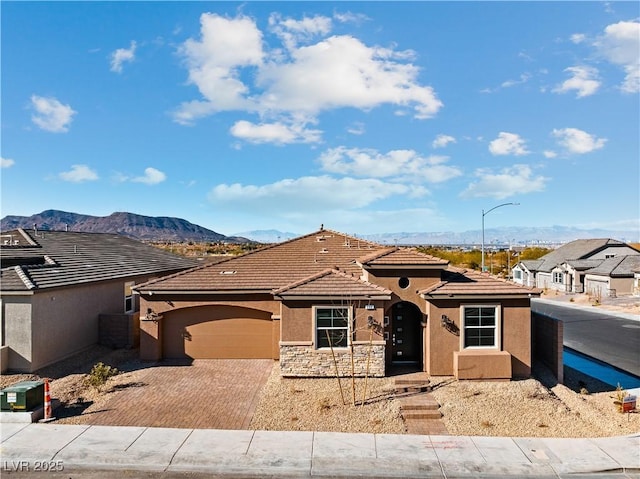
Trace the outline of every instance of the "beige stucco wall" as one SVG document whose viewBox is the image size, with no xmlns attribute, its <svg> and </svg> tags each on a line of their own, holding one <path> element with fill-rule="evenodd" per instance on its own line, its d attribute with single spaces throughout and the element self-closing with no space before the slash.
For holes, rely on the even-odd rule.
<svg viewBox="0 0 640 479">
<path fill-rule="evenodd" d="M 122 313 L 124 309 L 124 281 L 113 281 L 70 288 L 53 290 L 34 295 L 32 317 L 32 336 L 33 342 L 31 368 L 34 370 L 84 350 L 97 343 L 99 335 L 99 314 L 104 313 Z"/>
<path fill-rule="evenodd" d="M 134 280 L 139 284 L 152 276 L 146 275 L 135 278 L 127 278 L 62 288 L 47 289 L 23 296 L 2 295 L 2 323 L 4 328 L 3 337 L 4 345 L 9 347 L 9 369 L 18 372 L 31 372 L 77 353 L 97 344 L 99 335 L 99 314 L 119 314 L 124 312 L 124 283 Z"/>
<path fill-rule="evenodd" d="M 313 306 L 350 306 L 354 307 L 355 323 L 355 341 L 369 341 L 370 331 L 367 325 L 367 319 L 370 315 L 379 325 L 383 324 L 385 303 L 381 301 L 366 301 L 362 300 L 344 301 L 318 301 L 283 301 L 281 311 L 281 341 L 309 341 L 313 344 L 315 337 L 313 311 Z M 382 340 L 382 331 L 373 333 L 373 341 Z M 374 306 L 375 310 L 367 310 L 364 306 L 370 303 Z"/>
<path fill-rule="evenodd" d="M 32 359 L 31 311 L 32 309 L 31 303 L 33 296 L 3 296 L 2 301 L 2 323 L 3 331 L 2 336 L 3 346 L 8 346 L 7 364 L 7 368 L 12 370 L 29 372 Z"/>
<path fill-rule="evenodd" d="M 432 299 L 429 306 L 427 327 L 425 333 L 425 371 L 434 376 L 447 376 L 455 374 L 454 361 L 454 352 L 462 350 L 461 339 L 460 305 L 501 304 L 501 350 L 511 354 L 511 370 L 513 377 L 529 377 L 531 373 L 531 316 L 529 304 L 529 299 L 493 300 L 489 299 L 471 300 L 452 300 Z M 446 315 L 454 324 L 454 328 L 446 328 L 441 325 L 441 315 Z M 500 377 L 504 374 L 502 369 L 496 371 L 496 377 Z M 484 377 L 490 377 L 490 372 L 483 370 Z"/>
</svg>

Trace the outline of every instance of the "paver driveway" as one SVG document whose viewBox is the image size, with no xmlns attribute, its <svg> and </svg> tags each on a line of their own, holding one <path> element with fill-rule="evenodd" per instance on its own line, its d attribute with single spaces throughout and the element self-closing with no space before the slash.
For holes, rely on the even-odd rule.
<svg viewBox="0 0 640 479">
<path fill-rule="evenodd" d="M 269 359 L 226 359 L 222 360 L 195 360 L 191 363 L 175 360 L 165 361 L 136 372 L 135 383 L 117 391 L 101 410 L 93 413 L 87 423 L 99 425 L 162 427 L 183 428 L 248 429 L 260 392 L 276 363 Z"/>
</svg>

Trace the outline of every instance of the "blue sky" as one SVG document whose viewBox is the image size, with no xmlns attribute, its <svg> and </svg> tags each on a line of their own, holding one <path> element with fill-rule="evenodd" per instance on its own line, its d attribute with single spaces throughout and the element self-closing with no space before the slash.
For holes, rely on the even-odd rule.
<svg viewBox="0 0 640 479">
<path fill-rule="evenodd" d="M 1 2 L 2 42 L 1 215 L 31 215 L 51 208 L 103 217 L 120 210 L 151 216 L 177 216 L 227 235 L 262 228 L 306 234 L 321 226 L 354 234 L 474 230 L 481 227 L 482 212 L 504 203 L 520 203 L 494 210 L 485 217 L 486 227 L 563 225 L 583 228 L 640 229 L 640 10 L 638 2 Z"/>
</svg>

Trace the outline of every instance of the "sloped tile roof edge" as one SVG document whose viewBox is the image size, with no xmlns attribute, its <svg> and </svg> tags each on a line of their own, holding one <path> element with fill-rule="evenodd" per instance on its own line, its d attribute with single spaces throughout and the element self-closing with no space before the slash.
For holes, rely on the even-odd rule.
<svg viewBox="0 0 640 479">
<path fill-rule="evenodd" d="M 420 252 L 415 248 L 388 247 L 381 251 L 378 251 L 358 259 L 357 262 L 362 266 L 374 263 L 380 259 L 394 254 L 400 252 L 422 258 L 431 262 L 428 264 L 437 265 L 445 265 L 449 264 L 449 261 L 430 255 Z M 410 265 L 415 266 L 415 263 L 411 262 Z"/>
<path fill-rule="evenodd" d="M 302 285 L 311 283 L 317 280 L 330 275 L 336 275 L 352 281 L 359 284 L 371 287 L 381 294 L 390 295 L 392 291 L 375 284 L 363 280 L 359 278 L 356 278 L 349 274 L 334 268 L 329 268 L 324 270 L 278 289 L 272 291 L 273 296 L 280 295 L 285 292 L 290 291 Z"/>
<path fill-rule="evenodd" d="M 453 295 L 493 296 L 507 296 L 530 295 L 538 296 L 542 294 L 542 290 L 521 285 L 516 283 L 492 276 L 488 274 L 460 268 L 449 267 L 445 272 L 472 280 L 474 276 L 488 283 L 487 287 L 478 291 L 457 293 Z M 447 280 L 442 280 L 434 285 L 418 292 L 422 296 L 430 296 L 439 294 L 450 297 L 451 293 L 443 292 L 438 293 L 438 291 L 450 284 L 456 284 L 456 282 Z M 491 290 L 491 284 L 501 286 L 505 285 L 514 288 L 510 291 L 500 290 Z"/>
</svg>

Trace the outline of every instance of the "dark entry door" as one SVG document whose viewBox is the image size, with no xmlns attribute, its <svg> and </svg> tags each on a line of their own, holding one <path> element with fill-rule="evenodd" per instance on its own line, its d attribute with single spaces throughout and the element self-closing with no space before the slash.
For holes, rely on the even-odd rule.
<svg viewBox="0 0 640 479">
<path fill-rule="evenodd" d="M 422 314 L 418 308 L 411 303 L 403 302 L 392 305 L 391 331 L 392 337 L 392 362 L 397 363 L 420 363 L 422 352 L 422 331 L 421 322 Z"/>
</svg>

